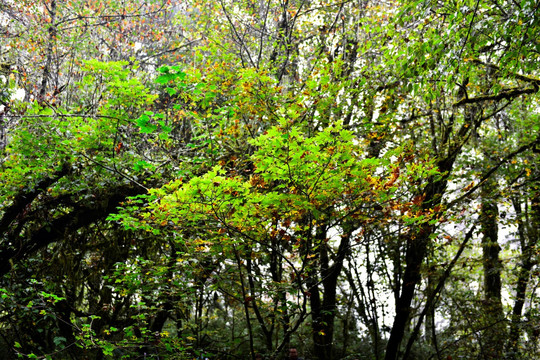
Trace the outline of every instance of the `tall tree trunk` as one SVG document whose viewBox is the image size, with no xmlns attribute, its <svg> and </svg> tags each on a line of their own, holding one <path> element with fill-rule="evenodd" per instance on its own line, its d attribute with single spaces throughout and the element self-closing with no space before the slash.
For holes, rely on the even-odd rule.
<svg viewBox="0 0 540 360">
<path fill-rule="evenodd" d="M 351 232 L 348 232 L 342 235 L 341 241 L 336 255 L 332 265 L 329 266 L 328 248 L 323 240 L 321 243 L 320 258 L 320 272 L 322 288 L 322 299 L 319 283 L 312 280 L 310 288 L 311 296 L 312 320 L 312 327 L 314 346 L 314 350 L 318 360 L 331 360 L 334 358 L 333 353 L 333 346 L 334 324 L 337 306 L 337 292 L 338 278 L 343 267 L 343 261 L 348 250 Z M 319 233 L 317 237 L 320 241 L 322 236 L 326 236 L 326 231 Z"/>
<path fill-rule="evenodd" d="M 426 256 L 427 250 L 431 235 L 435 230 L 435 225 L 424 222 L 404 236 L 404 240 L 406 244 L 405 263 L 406 266 L 401 283 L 399 297 L 396 302 L 396 313 L 386 349 L 385 360 L 394 360 L 398 359 L 399 351 L 411 314 L 411 305 L 414 298 L 416 286 L 421 282 L 421 267 Z M 430 177 L 423 193 L 424 198 L 421 206 L 421 210 L 428 211 L 441 205 L 442 197 L 446 189 L 448 181 L 448 175 L 452 169 L 458 150 L 454 150 L 452 155 L 441 160 L 438 164 L 438 169 L 445 175 L 442 177 Z"/>
<path fill-rule="evenodd" d="M 540 223 L 540 192 L 537 188 L 531 201 L 531 207 L 530 218 L 526 219 L 529 226 L 525 226 L 522 211 L 520 199 L 514 198 L 513 204 L 518 222 L 518 234 L 520 242 L 521 252 L 521 263 L 519 264 L 518 277 L 516 288 L 515 300 L 512 313 L 508 340 L 506 347 L 506 358 L 519 359 L 519 344 L 522 330 L 521 325 L 522 314 L 525 301 L 526 292 L 530 276 L 531 269 L 536 263 L 532 256 L 534 247 L 538 242 L 540 233 L 539 229 Z"/>
<path fill-rule="evenodd" d="M 53 59 L 54 46 L 56 41 L 56 32 L 57 34 L 56 23 L 57 0 L 51 0 L 50 6 L 45 5 L 50 17 L 50 25 L 48 29 L 48 35 L 46 53 L 45 63 L 43 69 L 43 71 L 40 88 L 38 96 L 39 101 L 44 101 L 45 99 L 48 86 L 48 82 L 51 74 L 51 70 Z"/>
<path fill-rule="evenodd" d="M 466 246 L 472 237 L 477 226 L 473 226 L 466 234 L 451 262 L 438 279 L 436 286 L 432 286 L 432 291 L 428 292 L 428 296 L 425 301 L 425 305 L 423 310 L 420 314 L 414 329 L 410 337 L 409 338 L 403 358 L 405 360 L 409 359 L 412 347 L 420 331 L 424 319 L 429 312 L 434 312 L 436 302 L 445 284 L 458 260 L 459 260 Z M 433 323 L 430 330 L 432 333 L 432 341 L 434 349 L 438 355 L 439 353 L 435 331 L 435 326 Z M 433 318 L 430 319 L 434 322 Z"/>
<path fill-rule="evenodd" d="M 504 343 L 503 338 L 505 332 L 503 319 L 504 315 L 502 306 L 501 289 L 501 272 L 502 268 L 501 261 L 499 257 L 500 249 L 498 242 L 498 216 L 497 197 L 496 193 L 498 192 L 497 185 L 494 179 L 488 179 L 482 187 L 481 194 L 482 207 L 480 217 L 482 237 L 483 262 L 484 282 L 484 300 L 483 304 L 486 324 L 483 336 L 484 350 L 483 359 L 500 359 L 502 355 Z"/>
<path fill-rule="evenodd" d="M 426 343 L 432 344 L 434 339 L 433 335 L 435 330 L 434 328 L 435 318 L 435 307 L 430 304 L 425 305 L 430 307 L 426 311 L 424 327 L 425 339 Z M 434 292 L 437 284 L 437 278 L 436 273 L 435 266 L 429 265 L 427 277 L 427 285 L 426 294 L 428 295 Z"/>
</svg>

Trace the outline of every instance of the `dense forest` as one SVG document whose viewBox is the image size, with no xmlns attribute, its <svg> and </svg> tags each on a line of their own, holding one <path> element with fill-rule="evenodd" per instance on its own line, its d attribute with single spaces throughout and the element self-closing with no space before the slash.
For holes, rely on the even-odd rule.
<svg viewBox="0 0 540 360">
<path fill-rule="evenodd" d="M 254 359 L 258 352 L 266 359 L 283 359 L 293 346 L 305 360 L 354 359 L 373 360 L 540 359 L 540 101 L 540 3 L 532 0 L 0 0 L 0 359 Z"/>
</svg>

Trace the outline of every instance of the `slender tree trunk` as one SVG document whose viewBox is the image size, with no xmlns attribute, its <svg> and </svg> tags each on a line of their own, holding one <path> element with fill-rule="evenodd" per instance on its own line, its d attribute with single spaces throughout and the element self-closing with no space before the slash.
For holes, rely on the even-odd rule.
<svg viewBox="0 0 540 360">
<path fill-rule="evenodd" d="M 435 230 L 435 226 L 428 223 L 422 223 L 415 229 L 406 234 L 403 239 L 406 243 L 406 247 L 405 261 L 406 267 L 402 278 L 399 297 L 396 302 L 396 313 L 386 349 L 385 360 L 394 360 L 398 359 L 400 347 L 403 339 L 405 335 L 407 326 L 409 322 L 411 313 L 411 305 L 415 295 L 415 289 L 421 280 L 421 268 L 427 253 L 427 247 L 430 241 L 430 237 Z M 442 197 L 446 189 L 448 181 L 448 175 L 452 169 L 458 150 L 455 150 L 452 156 L 441 160 L 438 164 L 439 170 L 445 175 L 441 178 L 437 178 L 433 177 L 429 179 L 423 193 L 424 198 L 421 207 L 423 211 L 428 211 L 441 205 Z"/>
<path fill-rule="evenodd" d="M 314 346 L 314 350 L 318 360 L 330 360 L 334 359 L 333 348 L 334 322 L 335 320 L 337 304 L 337 290 L 338 278 L 343 267 L 343 261 L 346 255 L 349 245 L 350 237 L 350 233 L 346 233 L 342 237 L 337 253 L 332 265 L 329 267 L 328 248 L 321 241 L 320 261 L 321 265 L 320 273 L 323 293 L 322 300 L 320 294 L 320 287 L 318 283 L 313 280 L 317 279 L 312 277 L 310 290 L 311 294 L 312 322 L 312 327 Z M 322 233 L 317 236 L 322 236 Z"/>
<path fill-rule="evenodd" d="M 354 298 L 352 294 L 348 295 L 347 307 L 347 311 L 343 319 L 342 338 L 342 350 L 340 354 L 340 358 L 344 358 L 346 356 L 347 352 L 350 342 L 351 337 L 350 334 L 350 330 L 354 328 L 354 320 L 352 317 L 352 311 L 354 307 Z"/>
<path fill-rule="evenodd" d="M 418 238 L 414 240 L 410 238 L 407 241 L 408 248 L 406 254 L 406 260 L 407 266 L 404 273 L 401 289 L 400 296 L 396 304 L 396 313 L 386 350 L 385 360 L 394 360 L 398 358 L 399 350 L 402 340 L 405 335 L 405 331 L 410 318 L 412 301 L 415 294 L 415 287 L 421 281 L 420 269 L 425 256 L 429 237 L 425 235 L 433 231 L 428 227 L 424 226 L 420 232 L 424 234 L 422 238 Z"/>
<path fill-rule="evenodd" d="M 521 204 L 519 199 L 513 199 L 513 204 L 518 222 L 518 234 L 520 242 L 521 252 L 521 265 L 519 263 L 518 278 L 514 305 L 512 311 L 509 335 L 506 347 L 506 357 L 509 359 L 515 359 L 519 358 L 519 344 L 522 331 L 521 324 L 522 314 L 525 301 L 527 287 L 529 282 L 531 269 L 536 263 L 532 258 L 534 246 L 538 243 L 540 233 L 539 229 L 540 219 L 540 191 L 537 190 L 532 198 L 531 211 L 530 217 L 528 222 L 529 226 L 525 227 L 522 211 Z"/>
<path fill-rule="evenodd" d="M 234 253 L 237 264 L 238 269 L 238 273 L 241 287 L 241 291 L 243 302 L 243 306 L 247 329 L 248 331 L 248 336 L 250 352 L 250 357 L 254 358 L 255 352 L 254 347 L 253 326 L 252 328 L 250 313 L 249 308 L 251 300 L 248 296 L 248 289 L 245 283 L 242 267 L 243 261 L 238 249 L 234 246 Z"/>
<path fill-rule="evenodd" d="M 287 295 L 285 290 L 279 287 L 273 299 L 274 303 L 274 309 L 276 313 L 279 306 L 281 306 L 281 309 L 278 321 L 277 319 L 278 328 L 275 333 L 276 338 L 279 336 L 279 323 L 282 327 L 283 340 L 281 341 L 276 339 L 274 347 L 271 341 L 268 351 L 274 350 L 281 345 L 286 348 L 288 348 L 290 344 L 290 319 L 287 301 Z M 279 284 L 283 279 L 283 268 L 282 257 L 280 251 L 280 241 L 274 237 L 271 241 L 270 271 L 273 283 Z M 273 324 L 269 335 L 272 336 L 274 326 Z M 272 321 L 276 321 L 275 317 Z"/>
<path fill-rule="evenodd" d="M 356 303 L 356 310 L 362 319 L 364 325 L 367 326 L 374 350 L 375 356 L 375 360 L 379 360 L 382 352 L 380 344 L 382 339 L 381 339 L 378 322 L 375 316 L 370 316 L 368 306 L 369 301 L 360 282 L 360 278 L 355 265 L 352 266 L 355 271 L 355 278 L 349 269 L 345 268 L 344 271 L 348 279 L 348 283 L 350 287 Z"/>
<path fill-rule="evenodd" d="M 435 307 L 430 304 L 426 304 L 426 306 L 430 306 L 426 312 L 426 317 L 424 325 L 424 330 L 426 343 L 430 344 L 433 343 L 433 334 L 435 330 L 434 328 L 435 318 Z M 427 281 L 427 285 L 426 294 L 430 294 L 434 292 L 436 287 L 437 279 L 434 266 L 430 266 L 428 270 Z"/>
<path fill-rule="evenodd" d="M 486 329 L 483 334 L 484 352 L 483 356 L 485 360 L 494 359 L 500 359 L 502 355 L 504 343 L 503 337 L 505 332 L 503 319 L 504 315 L 502 306 L 501 289 L 501 272 L 502 268 L 501 261 L 499 257 L 500 249 L 498 242 L 498 209 L 496 200 L 498 189 L 494 179 L 489 179 L 482 187 L 481 193 L 482 201 L 482 207 L 480 218 L 482 237 L 483 262 L 484 282 L 484 303 L 483 303 L 486 319 Z"/>
<path fill-rule="evenodd" d="M 426 300 L 425 301 L 425 305 L 423 310 L 418 317 L 417 323 L 410 337 L 409 338 L 403 358 L 405 360 L 409 359 L 412 347 L 420 331 L 424 317 L 426 317 L 429 312 L 433 311 L 439 295 L 443 289 L 446 281 L 447 280 L 469 241 L 472 237 L 476 227 L 474 225 L 467 233 L 457 252 L 449 265 L 441 275 L 437 281 L 437 285 L 433 287 Z M 434 323 L 430 327 L 432 342 L 436 353 L 439 354 Z M 432 323 L 434 320 L 432 317 L 431 319 Z"/>
<path fill-rule="evenodd" d="M 45 100 L 45 98 L 48 86 L 48 82 L 51 74 L 51 70 L 53 59 L 54 46 L 56 41 L 56 32 L 57 34 L 56 24 L 57 0 L 51 0 L 50 6 L 47 6 L 47 10 L 49 14 L 50 18 L 50 25 L 48 29 L 48 35 L 46 53 L 45 63 L 43 68 L 43 72 L 38 97 L 39 101 Z"/>
</svg>

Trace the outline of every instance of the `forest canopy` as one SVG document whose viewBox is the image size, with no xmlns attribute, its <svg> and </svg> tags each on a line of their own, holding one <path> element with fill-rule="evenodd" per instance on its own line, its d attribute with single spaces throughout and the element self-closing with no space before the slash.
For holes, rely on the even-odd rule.
<svg viewBox="0 0 540 360">
<path fill-rule="evenodd" d="M 0 10 L 0 353 L 12 359 L 197 359 L 284 358 L 295 347 L 303 358 L 314 360 L 347 359 L 531 359 L 540 357 L 540 266 L 540 110 L 540 12 L 537 1 L 324 0 L 2 0 Z"/>
</svg>

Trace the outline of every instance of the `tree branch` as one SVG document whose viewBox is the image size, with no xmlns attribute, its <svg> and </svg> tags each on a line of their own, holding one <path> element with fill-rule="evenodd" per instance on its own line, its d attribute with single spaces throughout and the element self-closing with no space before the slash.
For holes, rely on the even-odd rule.
<svg viewBox="0 0 540 360">
<path fill-rule="evenodd" d="M 6 232 L 11 224 L 19 215 L 40 193 L 63 177 L 71 172 L 71 168 L 69 164 L 65 163 L 60 170 L 56 171 L 52 176 L 41 180 L 31 189 L 26 191 L 21 192 L 15 196 L 15 198 L 10 206 L 4 210 L 2 217 L 0 219 L 0 234 Z"/>
<path fill-rule="evenodd" d="M 481 179 L 478 184 L 477 184 L 464 194 L 458 198 L 448 203 L 447 207 L 449 208 L 465 199 L 477 190 L 496 170 L 508 161 L 517 155 L 527 150 L 532 148 L 539 143 L 540 137 L 528 144 L 522 146 L 516 150 L 506 156 L 501 160 L 486 173 Z"/>
<path fill-rule="evenodd" d="M 521 88 L 517 87 L 506 89 L 497 94 L 486 95 L 482 95 L 475 97 L 471 98 L 465 97 L 452 105 L 455 107 L 459 107 L 468 104 L 472 104 L 484 102 L 489 101 L 499 101 L 505 99 L 511 100 L 525 94 L 533 94 L 538 92 L 539 88 L 538 83 L 534 82 L 532 88 Z"/>
<path fill-rule="evenodd" d="M 129 196 L 137 195 L 142 193 L 144 189 L 131 185 L 123 185 L 116 187 L 112 192 L 104 192 L 97 197 L 97 201 L 78 208 L 64 215 L 57 218 L 51 222 L 44 224 L 39 228 L 31 233 L 27 238 L 21 237 L 18 246 L 5 242 L 0 245 L 0 277 L 10 271 L 15 262 L 26 258 L 34 254 L 39 250 L 52 243 L 63 240 L 67 233 L 74 232 L 82 228 L 98 221 L 103 220 L 119 206 Z"/>
</svg>

